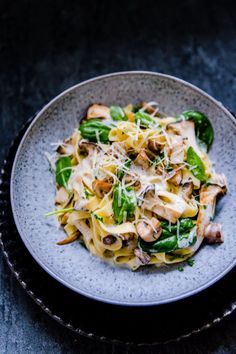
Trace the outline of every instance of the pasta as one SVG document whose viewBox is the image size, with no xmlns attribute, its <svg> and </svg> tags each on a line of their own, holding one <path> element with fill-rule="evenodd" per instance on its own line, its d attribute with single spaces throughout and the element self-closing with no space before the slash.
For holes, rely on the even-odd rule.
<svg viewBox="0 0 236 354">
<path fill-rule="evenodd" d="M 123 108 L 116 106 L 109 107 L 96 104 L 90 106 L 85 117 L 72 136 L 57 144 L 56 153 L 52 160 L 56 161 L 53 165 L 56 178 L 56 210 L 46 215 L 56 214 L 60 223 L 68 236 L 57 244 L 62 245 L 79 240 L 92 254 L 117 265 L 124 265 L 133 270 L 145 265 L 162 265 L 183 262 L 195 253 L 204 239 L 210 243 L 223 243 L 223 233 L 219 224 L 213 222 L 216 198 L 227 191 L 225 175 L 215 173 L 207 153 L 212 143 L 214 134 L 211 123 L 203 113 L 195 111 L 186 111 L 174 118 L 159 112 L 157 102 L 148 102 L 137 106 L 129 105 Z"/>
</svg>

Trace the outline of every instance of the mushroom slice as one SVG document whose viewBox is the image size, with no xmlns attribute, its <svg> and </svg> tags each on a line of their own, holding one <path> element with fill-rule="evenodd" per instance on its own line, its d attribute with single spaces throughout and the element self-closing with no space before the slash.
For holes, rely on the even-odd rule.
<svg viewBox="0 0 236 354">
<path fill-rule="evenodd" d="M 209 223 L 205 230 L 205 238 L 207 239 L 208 243 L 223 243 L 224 241 L 224 236 L 222 230 L 221 224 L 217 223 Z"/>
<path fill-rule="evenodd" d="M 73 136 L 68 138 L 66 138 L 61 144 L 60 142 L 56 150 L 59 154 L 66 155 L 72 155 L 74 153 Z"/>
<path fill-rule="evenodd" d="M 88 142 L 84 140 L 81 140 L 79 144 L 79 149 L 82 151 L 84 151 L 88 153 L 88 155 L 89 155 L 93 154 L 95 150 L 100 151 L 101 149 L 98 144 L 92 142 Z"/>
<path fill-rule="evenodd" d="M 193 191 L 193 182 L 191 181 L 189 182 L 187 182 L 182 185 L 182 189 L 181 193 L 183 198 L 184 198 L 184 200 L 188 202 L 190 199 L 192 195 Z"/>
<path fill-rule="evenodd" d="M 87 119 L 102 118 L 110 119 L 110 109 L 106 106 L 98 104 L 93 104 L 93 105 L 89 107 L 87 114 Z"/>
<path fill-rule="evenodd" d="M 150 162 L 148 157 L 146 153 L 144 152 L 146 151 L 141 151 L 137 156 L 134 161 L 134 164 L 140 166 L 144 169 L 148 169 L 150 165 Z"/>
<path fill-rule="evenodd" d="M 167 176 L 166 180 L 176 186 L 179 186 L 181 184 L 182 178 L 182 173 L 181 169 L 179 169 L 176 171 L 174 170 L 170 172 Z"/>
<path fill-rule="evenodd" d="M 137 225 L 137 231 L 139 235 L 144 241 L 148 242 L 152 242 L 158 239 L 160 236 L 162 232 L 162 230 L 160 222 L 158 219 L 153 217 L 153 218 L 150 219 L 150 222 L 142 221 L 140 221 Z"/>
<path fill-rule="evenodd" d="M 214 215 L 215 209 L 216 200 L 217 196 L 224 194 L 226 190 L 226 185 L 221 186 L 216 184 L 212 184 L 207 186 L 203 185 L 200 190 L 200 205 L 199 212 L 197 220 L 197 230 L 198 236 L 204 238 L 206 229 Z M 216 174 L 215 177 L 215 181 L 217 177 L 217 175 Z"/>
<path fill-rule="evenodd" d="M 105 194 L 109 192 L 110 191 L 112 187 L 112 183 L 111 181 L 106 179 L 100 180 L 97 179 L 92 182 L 92 187 L 94 192 L 99 198 L 103 198 Z"/>
<path fill-rule="evenodd" d="M 71 144 L 65 142 L 63 143 L 62 144 L 58 146 L 57 151 L 59 154 L 66 155 L 72 155 L 74 152 L 74 146 Z"/>
<path fill-rule="evenodd" d="M 77 230 L 76 232 L 70 235 L 66 238 L 65 239 L 58 242 L 57 241 L 57 245 L 63 245 L 71 243 L 78 239 L 79 235 L 79 233 Z"/>
<path fill-rule="evenodd" d="M 134 250 L 134 254 L 136 255 L 143 265 L 145 265 L 149 263 L 151 259 L 151 257 L 146 253 L 141 250 L 142 249 L 137 248 Z"/>
<path fill-rule="evenodd" d="M 156 111 L 156 107 L 155 109 L 150 103 L 145 102 L 141 102 L 142 109 L 143 108 L 145 108 L 145 111 L 150 114 L 154 113 Z"/>
<path fill-rule="evenodd" d="M 164 144 L 159 144 L 161 143 L 157 140 L 152 138 L 149 138 L 147 144 L 148 148 L 151 152 L 156 153 L 160 151 L 162 149 L 163 145 Z"/>
<path fill-rule="evenodd" d="M 187 147 L 192 146 L 196 153 L 197 153 L 201 158 L 203 154 L 202 153 L 198 146 L 196 139 L 195 132 L 195 126 L 194 122 L 184 120 L 179 122 L 169 124 L 168 127 L 168 132 L 173 132 L 179 135 L 181 135 L 184 140 L 187 140 Z"/>
<path fill-rule="evenodd" d="M 58 219 L 61 225 L 66 225 L 68 222 L 68 220 L 70 213 L 64 213 L 66 214 L 59 215 Z"/>
<path fill-rule="evenodd" d="M 227 181 L 226 177 L 223 173 L 221 174 L 214 173 L 212 176 L 211 181 L 212 184 L 215 184 L 223 188 L 224 190 L 225 193 L 227 189 Z"/>
<path fill-rule="evenodd" d="M 115 243 L 117 239 L 114 235 L 108 235 L 104 237 L 103 240 L 102 240 L 105 245 L 111 245 Z"/>
<path fill-rule="evenodd" d="M 153 212 L 172 223 L 176 223 L 181 216 L 187 208 L 187 203 L 180 197 L 172 193 L 165 191 L 157 190 L 155 194 L 155 189 L 149 187 L 148 191 L 144 194 L 144 201 L 141 208 L 149 210 Z"/>
<path fill-rule="evenodd" d="M 183 139 L 181 136 L 172 134 L 169 134 L 169 143 L 170 141 L 169 148 L 170 160 L 172 164 L 179 164 L 184 162 L 184 148 Z"/>
</svg>

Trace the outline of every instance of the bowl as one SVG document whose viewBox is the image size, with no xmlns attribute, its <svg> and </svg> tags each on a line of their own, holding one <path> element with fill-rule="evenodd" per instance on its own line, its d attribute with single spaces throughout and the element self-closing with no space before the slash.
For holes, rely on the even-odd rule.
<svg viewBox="0 0 236 354">
<path fill-rule="evenodd" d="M 55 98 L 38 113 L 22 139 L 15 157 L 11 178 L 11 204 L 16 225 L 22 239 L 32 256 L 50 275 L 69 288 L 93 299 L 115 304 L 135 306 L 156 305 L 178 300 L 194 294 L 206 288 L 224 276 L 236 264 L 236 239 L 235 235 L 236 191 L 235 177 L 236 169 L 236 122 L 231 113 L 219 102 L 198 88 L 180 79 L 163 74 L 137 71 L 138 72 L 123 72 L 101 76 L 78 84 L 68 89 Z M 58 227 L 57 217 L 45 218 L 46 213 L 54 209 L 55 184 L 44 153 L 52 151 L 51 143 L 59 141 L 70 135 L 78 125 L 90 104 L 95 103 L 126 105 L 131 102 L 150 101 L 158 101 L 161 110 L 171 115 L 179 114 L 183 111 L 191 109 L 202 111 L 209 117 L 214 127 L 215 137 L 209 156 L 215 163 L 215 170 L 226 174 L 229 184 L 229 193 L 217 204 L 216 221 L 222 223 L 225 236 L 225 243 L 216 246 L 203 245 L 198 253 L 194 256 L 195 262 L 193 268 L 184 263 L 182 273 L 178 269 L 178 265 L 158 268 L 148 267 L 132 273 L 129 269 L 113 266 L 93 256 L 77 242 L 64 246 L 55 245 L 57 241 L 64 238 L 64 231 Z"/>
</svg>

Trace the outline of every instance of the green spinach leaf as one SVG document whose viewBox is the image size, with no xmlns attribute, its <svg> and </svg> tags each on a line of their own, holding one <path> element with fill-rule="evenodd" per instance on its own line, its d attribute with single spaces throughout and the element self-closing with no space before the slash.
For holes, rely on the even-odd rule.
<svg viewBox="0 0 236 354">
<path fill-rule="evenodd" d="M 139 244 L 143 251 L 150 253 L 172 252 L 178 249 L 187 248 L 192 246 L 196 243 L 197 239 L 196 232 L 196 227 L 195 225 L 192 229 L 185 233 L 181 233 L 181 229 L 180 232 L 179 238 L 177 235 L 177 231 L 176 234 L 169 234 L 168 237 L 158 239 L 158 240 L 152 243 L 143 241 L 140 237 L 139 242 Z M 165 230 L 163 229 L 162 233 Z M 174 229 L 173 232 L 175 231 Z"/>
<path fill-rule="evenodd" d="M 56 163 L 56 181 L 59 185 L 64 187 L 67 188 L 67 184 L 71 174 L 72 170 L 71 160 L 69 157 L 65 156 L 58 159 Z"/>
<path fill-rule="evenodd" d="M 159 240 L 154 243 L 146 242 L 141 239 L 139 240 L 139 244 L 143 251 L 150 253 L 160 253 L 164 252 L 164 253 L 173 251 L 177 249 L 178 248 L 177 237 L 176 235 L 172 235 L 174 236 L 170 236 L 162 240 Z"/>
<path fill-rule="evenodd" d="M 191 111 L 186 111 L 177 117 L 178 120 L 190 120 L 194 122 L 195 124 L 195 134 L 199 141 L 201 146 L 202 146 L 208 151 L 214 139 L 214 131 L 211 123 L 207 116 L 205 115 L 201 112 L 190 110 Z"/>
<path fill-rule="evenodd" d="M 167 221 L 161 221 L 162 232 L 161 236 L 159 240 L 177 234 L 177 225 L 175 224 L 169 224 L 169 222 Z M 184 218 L 179 221 L 179 232 L 180 234 L 185 233 L 190 231 L 194 226 L 193 220 L 189 218 Z"/>
<path fill-rule="evenodd" d="M 144 128 L 151 127 L 160 127 L 158 122 L 150 115 L 147 113 L 140 110 L 136 113 L 135 114 L 135 121 L 136 123 L 141 122 L 139 123 L 141 127 L 146 127 Z"/>
<path fill-rule="evenodd" d="M 124 121 L 128 120 L 128 119 L 124 111 L 121 107 L 117 106 L 110 106 L 110 114 L 113 120 L 117 121 L 124 120 Z"/>
<path fill-rule="evenodd" d="M 99 142 L 99 141 L 105 144 L 109 143 L 109 133 L 112 127 L 102 122 L 102 120 L 98 119 L 90 119 L 92 120 L 85 121 L 80 125 L 79 129 L 83 138 L 93 142 Z"/>
<path fill-rule="evenodd" d="M 131 187 L 124 187 L 120 185 L 122 184 L 117 184 L 114 189 L 113 196 L 113 201 L 112 206 L 114 214 L 115 220 L 119 225 L 121 223 L 128 218 L 133 216 L 134 214 L 135 209 L 137 205 L 137 200 L 136 195 L 134 191 Z"/>
<path fill-rule="evenodd" d="M 189 166 L 188 167 L 193 175 L 202 182 L 204 182 L 208 179 L 207 178 L 205 171 L 205 167 L 201 159 L 197 154 L 192 147 L 189 147 L 187 151 L 187 162 Z"/>
</svg>

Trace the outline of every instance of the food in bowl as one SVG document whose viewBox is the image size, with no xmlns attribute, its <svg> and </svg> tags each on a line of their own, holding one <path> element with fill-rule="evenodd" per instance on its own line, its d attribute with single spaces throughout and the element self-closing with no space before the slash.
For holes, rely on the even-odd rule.
<svg viewBox="0 0 236 354">
<path fill-rule="evenodd" d="M 174 117 L 160 112 L 156 101 L 137 105 L 130 104 L 125 107 L 94 104 L 90 106 L 85 117 L 71 136 L 62 142 L 57 143 L 57 151 L 50 159 L 55 173 L 57 190 L 55 200 L 57 210 L 46 215 L 56 214 L 67 235 L 65 239 L 57 243 L 63 245 L 79 240 L 92 254 L 117 265 L 124 265 L 134 270 L 146 265 L 160 265 L 183 262 L 192 256 L 198 249 L 204 239 L 210 243 L 221 243 L 224 239 L 221 225 L 213 222 L 216 201 L 217 197 L 224 194 L 227 189 L 226 176 L 215 172 L 207 153 L 213 141 L 214 134 L 212 124 L 204 113 L 190 110 Z"/>
</svg>

